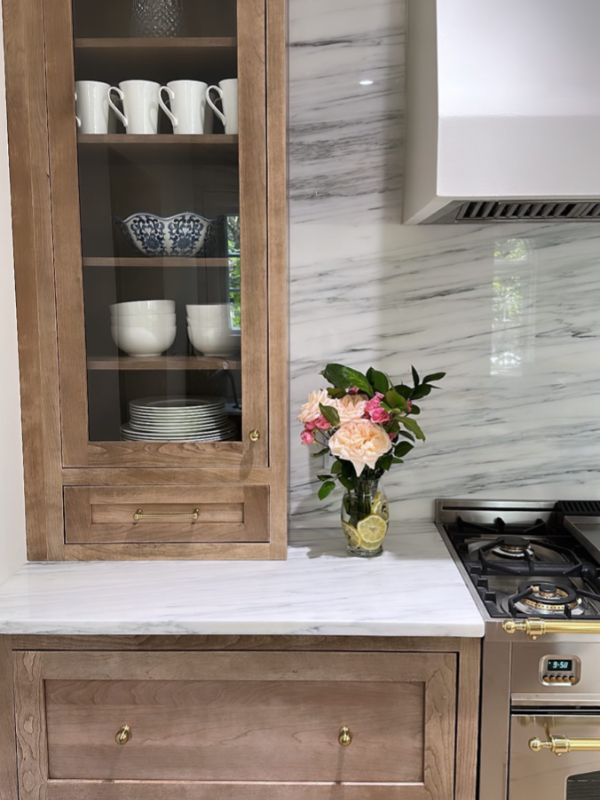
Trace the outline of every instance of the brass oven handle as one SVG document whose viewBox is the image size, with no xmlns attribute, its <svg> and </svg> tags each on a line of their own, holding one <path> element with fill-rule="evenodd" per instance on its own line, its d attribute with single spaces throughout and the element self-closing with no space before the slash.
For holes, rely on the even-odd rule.
<svg viewBox="0 0 600 800">
<path fill-rule="evenodd" d="M 506 620 L 502 626 L 505 633 L 512 634 L 519 632 L 524 633 L 533 640 L 546 634 L 559 634 L 563 633 L 574 634 L 600 634 L 600 622 L 584 621 L 554 621 L 530 618 L 526 620 Z"/>
<path fill-rule="evenodd" d="M 200 513 L 198 508 L 194 509 L 191 513 L 187 512 L 177 513 L 151 514 L 145 514 L 141 508 L 134 513 L 133 517 L 134 521 L 170 519 L 188 519 L 196 522 L 199 519 Z"/>
<path fill-rule="evenodd" d="M 353 738 L 351 732 L 348 727 L 345 726 L 340 729 L 338 740 L 340 745 L 344 747 L 349 746 L 352 742 Z"/>
<path fill-rule="evenodd" d="M 123 725 L 116 734 L 115 739 L 116 743 L 120 745 L 124 745 L 128 743 L 131 737 L 131 730 L 129 725 Z"/>
<path fill-rule="evenodd" d="M 529 749 L 536 753 L 546 749 L 558 756 L 571 752 L 585 752 L 600 751 L 600 739 L 571 739 L 561 736 L 551 736 L 549 741 L 543 741 L 538 738 L 532 738 L 529 742 Z"/>
</svg>

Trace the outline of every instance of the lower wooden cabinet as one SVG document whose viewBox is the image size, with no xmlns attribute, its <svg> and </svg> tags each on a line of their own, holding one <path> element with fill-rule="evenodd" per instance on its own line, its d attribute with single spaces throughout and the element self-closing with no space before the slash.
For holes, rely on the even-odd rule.
<svg viewBox="0 0 600 800">
<path fill-rule="evenodd" d="M 299 640 L 261 640 L 266 651 L 244 650 L 244 640 L 237 640 L 236 650 L 218 650 L 219 640 L 203 639 L 200 650 L 143 650 L 129 639 L 131 650 L 79 649 L 65 650 L 29 649 L 35 640 L 12 652 L 20 800 L 303 800 L 428 800 L 475 799 L 467 793 L 474 784 L 476 727 L 473 722 L 478 685 L 472 685 L 470 702 L 460 684 L 461 668 L 477 677 L 478 652 L 470 646 L 471 665 L 460 648 L 455 652 L 402 651 L 402 640 L 394 640 L 389 652 L 354 652 L 346 639 L 345 650 L 307 651 L 308 641 L 295 645 L 302 650 L 285 649 Z M 457 771 L 458 745 L 472 755 L 472 777 Z M 86 637 L 80 637 L 79 647 L 86 648 Z"/>
</svg>

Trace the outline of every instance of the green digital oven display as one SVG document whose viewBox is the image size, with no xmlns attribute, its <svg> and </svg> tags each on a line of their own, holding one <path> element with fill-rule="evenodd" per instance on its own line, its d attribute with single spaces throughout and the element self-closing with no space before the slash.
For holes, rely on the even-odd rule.
<svg viewBox="0 0 600 800">
<path fill-rule="evenodd" d="M 549 659 L 548 664 L 547 671 L 550 672 L 571 672 L 573 669 L 573 659 Z"/>
</svg>

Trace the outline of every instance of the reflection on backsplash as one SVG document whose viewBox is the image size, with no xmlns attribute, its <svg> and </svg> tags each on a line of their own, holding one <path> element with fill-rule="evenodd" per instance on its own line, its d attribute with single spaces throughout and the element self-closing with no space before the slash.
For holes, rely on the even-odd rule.
<svg viewBox="0 0 600 800">
<path fill-rule="evenodd" d="M 424 420 L 430 437 L 418 454 L 384 481 L 395 521 L 433 518 L 432 500 L 441 496 L 471 496 L 516 499 L 600 497 L 600 309 L 600 224 L 405 227 L 400 224 L 405 25 L 403 0 L 375 0 L 367 5 L 348 0 L 290 0 L 291 178 L 291 512 L 295 526 L 339 526 L 340 496 L 336 491 L 321 504 L 314 489 L 321 464 L 299 445 L 298 409 L 326 363 L 334 361 L 365 367 L 375 362 L 392 375 L 407 375 L 413 361 L 428 371 L 448 371 L 443 390 L 430 399 Z M 367 73 L 373 85 L 359 84 Z"/>
<path fill-rule="evenodd" d="M 493 298 L 492 346 L 490 375 L 500 375 L 505 373 L 522 374 L 527 365 L 533 361 L 534 354 L 536 293 L 535 259 L 530 243 L 524 238 L 509 238 L 496 241 L 494 255 Z"/>
</svg>

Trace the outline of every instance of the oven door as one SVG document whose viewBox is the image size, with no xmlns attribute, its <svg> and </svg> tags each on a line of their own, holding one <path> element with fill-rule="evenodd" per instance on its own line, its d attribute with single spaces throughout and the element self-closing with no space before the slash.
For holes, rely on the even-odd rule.
<svg viewBox="0 0 600 800">
<path fill-rule="evenodd" d="M 587 713 L 580 710 L 570 713 L 561 710 L 560 716 L 536 712 L 512 714 L 511 723 L 511 740 L 509 774 L 509 800 L 600 800 L 600 710 Z"/>
</svg>

